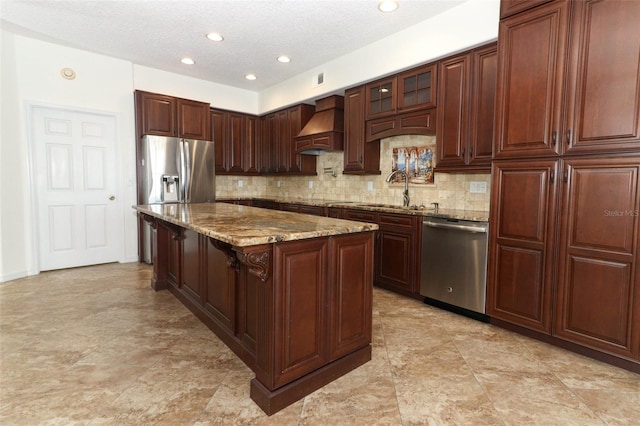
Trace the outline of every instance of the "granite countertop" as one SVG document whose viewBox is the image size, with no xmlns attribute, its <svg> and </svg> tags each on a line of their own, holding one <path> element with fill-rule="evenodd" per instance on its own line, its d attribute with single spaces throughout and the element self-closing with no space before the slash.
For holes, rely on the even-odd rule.
<svg viewBox="0 0 640 426">
<path fill-rule="evenodd" d="M 347 208 L 371 211 L 413 215 L 439 217 L 463 220 L 478 221 L 489 221 L 489 212 L 484 211 L 457 209 L 447 209 L 439 208 L 436 213 L 433 208 L 405 207 L 398 205 L 381 204 L 350 201 L 307 199 L 273 198 L 259 198 L 257 199 L 272 201 L 282 203 L 291 203 L 314 206 Z M 220 201 L 228 200 L 230 201 L 239 200 L 253 200 L 250 198 L 229 199 L 225 198 Z"/>
<path fill-rule="evenodd" d="M 223 203 L 201 203 L 197 204 L 173 204 L 143 205 L 133 206 L 137 211 L 192 230 L 207 236 L 239 247 L 335 235 L 369 231 L 379 229 L 376 224 L 316 216 Z"/>
</svg>

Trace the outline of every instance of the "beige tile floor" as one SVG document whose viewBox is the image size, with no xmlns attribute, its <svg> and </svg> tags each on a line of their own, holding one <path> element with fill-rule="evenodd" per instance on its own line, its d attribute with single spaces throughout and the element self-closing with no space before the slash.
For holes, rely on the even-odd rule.
<svg viewBox="0 0 640 426">
<path fill-rule="evenodd" d="M 155 293 L 149 288 L 150 267 L 138 264 L 112 264 L 52 272 L 0 284 L 0 334 L 1 342 L 0 425 L 60 424 L 121 425 L 133 424 L 182 425 L 233 424 L 316 425 L 414 425 L 640 425 L 640 376 L 563 350 L 378 289 L 374 291 L 373 360 L 269 418 L 249 399 L 250 370 L 167 291 Z"/>
</svg>

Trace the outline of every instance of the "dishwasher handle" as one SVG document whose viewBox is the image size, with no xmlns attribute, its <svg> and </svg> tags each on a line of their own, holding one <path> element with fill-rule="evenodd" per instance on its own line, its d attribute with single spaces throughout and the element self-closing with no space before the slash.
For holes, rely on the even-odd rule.
<svg viewBox="0 0 640 426">
<path fill-rule="evenodd" d="M 455 223 L 446 223 L 434 222 L 427 220 L 423 221 L 423 223 L 426 226 L 434 228 L 449 229 L 462 231 L 476 233 L 488 233 L 488 225 L 477 225 L 477 226 Z"/>
</svg>

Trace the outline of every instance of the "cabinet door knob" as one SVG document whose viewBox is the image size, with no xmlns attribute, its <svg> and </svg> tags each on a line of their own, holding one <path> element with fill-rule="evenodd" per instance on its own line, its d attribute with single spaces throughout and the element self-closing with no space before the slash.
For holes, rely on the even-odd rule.
<svg viewBox="0 0 640 426">
<path fill-rule="evenodd" d="M 572 141 L 572 131 L 570 128 L 567 132 L 567 145 L 570 146 Z"/>
<path fill-rule="evenodd" d="M 110 195 L 112 196 L 109 196 L 109 200 L 113 201 L 113 199 L 114 201 L 116 197 L 114 195 Z"/>
<path fill-rule="evenodd" d="M 557 143 L 557 131 L 554 130 L 552 133 L 552 144 L 554 147 Z"/>
</svg>

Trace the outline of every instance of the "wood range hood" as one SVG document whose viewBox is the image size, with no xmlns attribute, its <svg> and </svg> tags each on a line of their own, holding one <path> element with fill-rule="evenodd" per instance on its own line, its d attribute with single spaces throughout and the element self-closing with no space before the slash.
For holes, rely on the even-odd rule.
<svg viewBox="0 0 640 426">
<path fill-rule="evenodd" d="M 316 101 L 315 113 L 312 117 L 295 138 L 295 151 L 300 154 L 315 155 L 320 155 L 326 152 L 339 151 L 343 151 L 344 115 L 344 96 L 334 95 Z"/>
</svg>

